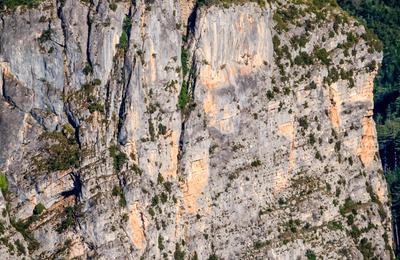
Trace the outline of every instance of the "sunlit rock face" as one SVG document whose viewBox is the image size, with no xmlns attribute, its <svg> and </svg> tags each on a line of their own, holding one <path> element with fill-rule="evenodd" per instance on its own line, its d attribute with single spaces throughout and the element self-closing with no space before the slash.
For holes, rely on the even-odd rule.
<svg viewBox="0 0 400 260">
<path fill-rule="evenodd" d="M 0 195 L 1 223 L 5 230 L 0 229 L 0 254 L 6 258 L 24 257 L 34 258 L 159 259 L 206 259 L 213 256 L 223 259 L 293 259 L 310 256 L 338 259 L 358 259 L 372 257 L 389 259 L 392 251 L 390 217 L 386 186 L 382 174 L 373 119 L 373 83 L 382 55 L 374 49 L 374 42 L 363 27 L 335 6 L 316 7 L 306 2 L 284 1 L 198 6 L 192 1 L 122 1 L 111 3 L 102 0 L 86 1 L 45 1 L 33 9 L 23 7 L 3 13 L 0 25 L 0 168 L 9 185 Z"/>
</svg>

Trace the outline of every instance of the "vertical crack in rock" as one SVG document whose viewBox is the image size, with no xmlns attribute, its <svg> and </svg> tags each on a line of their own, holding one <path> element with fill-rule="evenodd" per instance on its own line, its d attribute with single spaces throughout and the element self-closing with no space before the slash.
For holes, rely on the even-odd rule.
<svg viewBox="0 0 400 260">
<path fill-rule="evenodd" d="M 91 53 L 90 49 L 91 43 L 92 23 L 92 20 L 91 15 L 93 4 L 93 0 L 90 0 L 89 7 L 88 5 L 88 10 L 86 18 L 86 23 L 88 28 L 87 33 L 86 53 L 87 62 L 90 68 L 93 69 L 93 65 L 91 57 Z"/>
<path fill-rule="evenodd" d="M 2 76 L 2 95 L 5 101 L 11 105 L 12 107 L 17 108 L 17 106 L 13 100 L 12 100 L 10 96 L 7 95 L 6 86 L 6 81 L 5 74 L 3 71 Z"/>
<path fill-rule="evenodd" d="M 64 42 L 62 46 L 64 47 L 63 54 L 64 60 L 63 58 L 64 70 L 64 77 L 66 81 L 66 85 L 65 83 L 63 87 L 63 95 L 67 94 L 66 93 L 65 86 L 69 86 L 69 79 L 67 71 L 68 71 L 67 62 L 67 57 L 66 55 L 67 51 L 67 47 L 68 31 L 63 11 L 65 0 L 57 0 L 57 16 L 60 21 Z"/>
<path fill-rule="evenodd" d="M 0 18 L 2 29 L 4 29 L 4 22 L 5 24 L 3 16 L 0 16 Z M 1 41 L 1 37 L 0 35 L 0 39 Z"/>
<path fill-rule="evenodd" d="M 188 93 L 189 97 L 189 104 L 186 105 L 191 107 L 190 103 L 194 102 L 194 94 L 197 76 L 195 75 L 196 71 L 196 63 L 194 54 L 196 50 L 195 48 L 194 51 L 190 55 L 190 59 L 188 71 L 188 75 L 183 75 L 182 82 L 185 81 L 187 82 Z M 183 41 L 182 46 L 182 50 L 188 50 L 191 46 L 195 46 L 196 39 L 194 37 L 195 33 L 196 19 L 197 21 L 198 4 L 196 4 L 190 14 L 188 18 L 187 23 L 188 24 L 186 33 L 185 37 L 186 41 Z M 186 123 L 189 117 L 191 112 L 189 107 L 189 109 L 183 109 L 182 116 L 181 130 L 179 139 L 178 160 L 178 166 L 182 157 L 184 148 L 184 144 L 186 127 Z M 183 83 L 181 87 L 184 87 Z M 181 65 L 182 67 L 185 65 Z"/>
<path fill-rule="evenodd" d="M 193 34 L 195 33 L 195 29 L 196 23 L 199 7 L 199 5 L 197 1 L 196 2 L 196 3 L 188 18 L 187 23 L 187 31 L 188 35 L 189 33 Z"/>
<path fill-rule="evenodd" d="M 65 82 L 63 88 L 63 96 L 68 96 L 68 94 L 70 83 L 69 75 L 68 70 L 68 62 L 67 58 L 68 48 L 68 40 L 69 34 L 65 17 L 63 10 L 65 2 L 65 0 L 57 0 L 57 16 L 60 21 L 63 34 L 64 43 L 63 46 L 64 50 L 63 51 L 64 77 Z M 81 149 L 80 132 L 80 125 L 78 119 L 74 115 L 71 109 L 71 105 L 69 100 L 64 102 L 64 111 L 67 117 L 68 121 L 74 129 L 74 134 L 76 141 Z"/>
<path fill-rule="evenodd" d="M 117 131 L 117 139 L 120 144 L 124 145 L 125 141 L 121 134 L 121 130 L 125 122 L 126 112 L 126 100 L 131 81 L 132 73 L 136 66 L 136 57 L 133 61 L 133 65 L 128 59 L 127 52 L 129 52 L 130 46 L 130 39 L 132 27 L 131 22 L 132 24 L 132 16 L 136 13 L 136 6 L 135 8 L 132 1 L 128 13 L 124 19 L 122 31 L 127 34 L 127 42 L 128 50 L 124 50 L 124 57 L 122 70 L 123 74 L 122 76 L 123 80 L 123 85 L 121 101 L 118 114 L 119 118 L 118 126 Z M 125 23 L 126 19 L 129 19 L 129 26 L 130 27 L 126 28 L 127 24 Z M 133 8 L 135 9 L 135 12 L 131 13 Z"/>
</svg>

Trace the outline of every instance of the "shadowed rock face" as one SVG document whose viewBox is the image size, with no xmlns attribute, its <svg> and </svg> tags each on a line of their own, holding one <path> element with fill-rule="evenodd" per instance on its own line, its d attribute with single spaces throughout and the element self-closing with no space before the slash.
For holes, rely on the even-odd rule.
<svg viewBox="0 0 400 260">
<path fill-rule="evenodd" d="M 195 20 L 186 41 L 182 41 L 182 26 L 194 5 L 192 1 L 119 2 L 115 5 L 99 0 L 88 2 L 67 0 L 63 1 L 45 1 L 34 9 L 21 9 L 3 13 L 0 26 L 0 170 L 7 176 L 9 188 L 0 195 L 1 222 L 3 226 L 0 254 L 6 257 L 52 258 L 147 259 L 194 257 L 205 259 L 212 255 L 225 259 L 291 259 L 313 254 L 320 257 L 357 259 L 375 256 L 389 260 L 391 252 L 391 231 L 387 192 L 377 151 L 375 127 L 372 117 L 373 80 L 382 55 L 373 50 L 365 35 L 365 29 L 335 7 L 323 7 L 324 18 L 307 4 L 276 3 L 262 7 L 254 3 L 226 7 L 218 6 L 195 8 Z M 183 90 L 187 86 L 188 103 L 178 108 Z M 39 202 L 47 208 L 39 215 L 32 212 Z M 289 19 L 287 11 L 294 8 L 299 11 Z M 278 18 L 286 13 L 285 25 Z"/>
</svg>

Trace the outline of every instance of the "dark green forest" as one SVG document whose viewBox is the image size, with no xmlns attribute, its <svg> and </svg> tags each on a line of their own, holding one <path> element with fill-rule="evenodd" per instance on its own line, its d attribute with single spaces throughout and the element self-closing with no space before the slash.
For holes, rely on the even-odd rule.
<svg viewBox="0 0 400 260">
<path fill-rule="evenodd" d="M 374 93 L 375 101 L 375 107 L 374 112 L 377 125 L 378 138 L 381 158 L 389 188 L 392 201 L 392 210 L 394 222 L 396 227 L 395 232 L 400 224 L 400 0 L 337 0 L 341 7 L 351 14 L 364 22 L 377 35 L 384 45 L 384 55 L 382 65 L 375 81 Z M 397 249 L 397 256 L 399 254 Z"/>
</svg>

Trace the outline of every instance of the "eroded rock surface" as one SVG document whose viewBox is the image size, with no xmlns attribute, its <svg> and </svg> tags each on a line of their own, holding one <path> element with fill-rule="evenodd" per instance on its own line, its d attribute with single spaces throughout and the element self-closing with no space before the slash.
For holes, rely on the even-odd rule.
<svg viewBox="0 0 400 260">
<path fill-rule="evenodd" d="M 378 154 L 375 127 L 372 117 L 373 101 L 373 80 L 382 55 L 375 47 L 376 43 L 366 29 L 335 6 L 316 7 L 306 1 L 294 4 L 289 1 L 276 1 L 262 5 L 255 3 L 225 6 L 195 6 L 194 1 L 103 1 L 46 1 L 32 9 L 22 8 L 1 13 L 0 30 L 0 169 L 8 179 L 8 189 L 0 193 L 0 253 L 6 260 L 18 257 L 37 258 L 156 259 L 206 259 L 211 256 L 227 259 L 292 259 L 314 255 L 332 259 L 391 258 L 391 220 L 386 188 Z"/>
</svg>

